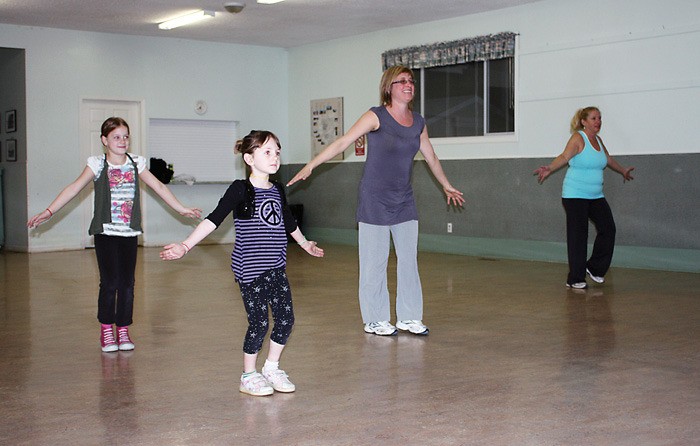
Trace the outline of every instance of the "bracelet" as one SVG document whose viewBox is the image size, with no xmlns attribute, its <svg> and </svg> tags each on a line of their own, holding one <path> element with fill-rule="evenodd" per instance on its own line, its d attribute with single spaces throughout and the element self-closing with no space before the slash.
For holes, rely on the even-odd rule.
<svg viewBox="0 0 700 446">
<path fill-rule="evenodd" d="M 50 218 L 53 217 L 53 212 L 48 208 L 46 208 L 46 211 L 48 211 L 50 215 L 49 219 Z"/>
<path fill-rule="evenodd" d="M 187 254 L 190 250 L 190 248 L 186 243 L 182 242 L 181 241 L 181 245 L 185 248 L 186 252 L 184 253 Z"/>
</svg>

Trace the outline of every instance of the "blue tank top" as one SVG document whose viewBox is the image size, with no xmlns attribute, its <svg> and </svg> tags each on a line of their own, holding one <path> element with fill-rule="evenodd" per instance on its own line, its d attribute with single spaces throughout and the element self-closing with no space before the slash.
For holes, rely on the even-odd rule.
<svg viewBox="0 0 700 446">
<path fill-rule="evenodd" d="M 578 131 L 584 141 L 584 149 L 578 154 L 569 160 L 569 165 L 563 183 L 562 194 L 562 198 L 598 199 L 604 197 L 603 190 L 603 172 L 607 165 L 607 157 L 603 149 L 602 144 L 598 138 L 598 143 L 601 149 L 600 152 L 594 149 L 584 131 Z"/>
<path fill-rule="evenodd" d="M 411 184 L 413 160 L 420 147 L 420 136 L 425 126 L 425 122 L 421 115 L 413 111 L 413 123 L 409 128 L 399 124 L 390 114 L 384 106 L 370 108 L 377 115 L 380 123 L 379 129 L 368 134 L 367 139 L 368 150 L 362 178 L 359 185 L 358 198 L 357 221 L 375 225 L 393 225 L 418 219 L 418 215 Z"/>
</svg>

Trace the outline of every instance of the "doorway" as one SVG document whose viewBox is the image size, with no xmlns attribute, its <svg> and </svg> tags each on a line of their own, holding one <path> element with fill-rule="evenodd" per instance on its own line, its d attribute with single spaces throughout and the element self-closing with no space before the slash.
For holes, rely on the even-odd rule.
<svg viewBox="0 0 700 446">
<path fill-rule="evenodd" d="M 81 157 L 84 162 L 89 156 L 100 155 L 104 153 L 101 141 L 101 125 L 108 117 L 122 117 L 129 125 L 131 146 L 129 152 L 138 155 L 143 155 L 144 151 L 143 122 L 143 101 L 135 101 L 93 99 L 82 99 L 80 106 L 80 135 Z M 94 247 L 94 241 L 92 236 L 88 235 L 88 229 L 92 220 L 94 203 L 94 193 L 92 187 L 87 187 L 81 192 L 83 232 L 82 246 L 88 248 Z M 146 215 L 144 210 L 141 215 Z"/>
</svg>

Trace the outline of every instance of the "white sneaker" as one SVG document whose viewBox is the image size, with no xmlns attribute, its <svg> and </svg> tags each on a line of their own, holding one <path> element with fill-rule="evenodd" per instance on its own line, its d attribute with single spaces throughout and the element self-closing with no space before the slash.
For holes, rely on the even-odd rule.
<svg viewBox="0 0 700 446">
<path fill-rule="evenodd" d="M 263 375 L 257 372 L 255 372 L 245 377 L 241 375 L 241 383 L 239 389 L 240 392 L 255 396 L 264 396 L 273 394 L 274 390 L 263 376 Z"/>
<path fill-rule="evenodd" d="M 578 282 L 572 284 L 566 283 L 566 285 L 568 288 L 577 289 L 586 289 L 587 287 L 587 286 L 586 282 Z"/>
<path fill-rule="evenodd" d="M 263 367 L 263 377 L 265 378 L 275 391 L 286 393 L 290 393 L 295 391 L 295 385 L 289 381 L 287 373 L 279 369 L 267 371 Z"/>
<path fill-rule="evenodd" d="M 399 330 L 408 331 L 411 333 L 418 335 L 426 335 L 429 333 L 429 329 L 423 324 L 421 320 L 404 320 L 400 321 L 397 321 L 396 326 Z"/>
<path fill-rule="evenodd" d="M 383 336 L 392 336 L 397 334 L 397 329 L 392 324 L 387 321 L 382 321 L 378 322 L 371 322 L 364 325 L 364 332 Z"/>
<path fill-rule="evenodd" d="M 599 284 L 601 284 L 605 282 L 605 281 L 604 277 L 600 276 L 594 276 L 587 268 L 586 271 L 589 277 L 595 282 Z"/>
</svg>

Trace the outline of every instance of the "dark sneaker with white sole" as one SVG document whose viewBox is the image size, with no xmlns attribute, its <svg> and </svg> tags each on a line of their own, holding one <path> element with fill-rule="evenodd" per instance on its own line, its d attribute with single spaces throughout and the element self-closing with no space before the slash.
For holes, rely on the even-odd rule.
<svg viewBox="0 0 700 446">
<path fill-rule="evenodd" d="M 586 269 L 586 272 L 589 277 L 595 282 L 599 284 L 601 284 L 605 282 L 605 281 L 604 277 L 600 276 L 596 276 L 591 273 L 590 270 Z"/>
<path fill-rule="evenodd" d="M 569 288 L 576 289 L 585 289 L 588 287 L 587 286 L 586 282 L 579 282 L 575 283 L 571 283 L 573 284 L 567 283 L 566 282 L 566 286 Z"/>
</svg>

